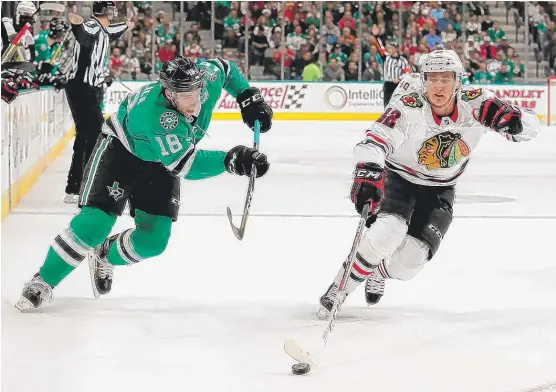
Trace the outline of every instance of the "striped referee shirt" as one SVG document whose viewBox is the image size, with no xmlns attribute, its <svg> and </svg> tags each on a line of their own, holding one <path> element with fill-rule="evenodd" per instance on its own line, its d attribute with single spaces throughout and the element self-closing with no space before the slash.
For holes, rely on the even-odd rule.
<svg viewBox="0 0 556 392">
<path fill-rule="evenodd" d="M 400 56 L 393 57 L 388 55 L 385 60 L 383 68 L 384 72 L 384 81 L 393 82 L 396 78 L 398 82 L 404 72 L 406 72 L 409 67 L 409 63 L 404 57 Z"/>
<path fill-rule="evenodd" d="M 108 61 L 110 42 L 118 39 L 127 29 L 127 23 L 115 23 L 105 27 L 94 17 L 82 24 L 72 24 L 71 27 L 76 40 L 73 51 L 73 67 L 69 75 L 68 79 L 75 79 L 80 81 L 93 87 L 102 87 L 108 67 Z"/>
</svg>

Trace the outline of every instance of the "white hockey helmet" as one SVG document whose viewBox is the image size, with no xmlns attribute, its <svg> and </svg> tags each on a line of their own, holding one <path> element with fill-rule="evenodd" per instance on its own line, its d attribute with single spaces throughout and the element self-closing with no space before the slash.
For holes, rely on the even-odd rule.
<svg viewBox="0 0 556 392">
<path fill-rule="evenodd" d="M 36 6 L 35 5 L 32 1 L 22 1 L 20 2 L 19 2 L 16 8 L 16 25 L 20 26 L 20 18 L 23 17 L 29 19 L 27 18 L 32 18 L 35 14 L 37 10 Z"/>
<path fill-rule="evenodd" d="M 455 95 L 462 85 L 462 79 L 464 71 L 463 65 L 459 56 L 454 50 L 436 50 L 426 55 L 422 62 L 420 60 L 420 70 L 423 87 L 425 90 L 426 82 L 426 74 L 434 72 L 454 72 L 455 84 L 453 95 Z"/>
<path fill-rule="evenodd" d="M 426 61 L 427 55 L 426 53 L 420 53 L 418 59 L 418 64 L 419 70 L 421 70 L 425 61 Z"/>
</svg>

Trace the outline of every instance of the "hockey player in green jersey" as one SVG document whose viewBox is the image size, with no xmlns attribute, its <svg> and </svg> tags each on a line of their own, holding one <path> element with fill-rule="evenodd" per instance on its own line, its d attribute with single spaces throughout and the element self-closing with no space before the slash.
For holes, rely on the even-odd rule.
<svg viewBox="0 0 556 392">
<path fill-rule="evenodd" d="M 52 290 L 84 260 L 88 258 L 95 298 L 111 291 L 114 266 L 134 264 L 163 253 L 169 240 L 172 224 L 178 217 L 181 178 L 195 180 L 217 176 L 225 171 L 248 177 L 254 164 L 259 178 L 270 169 L 266 156 L 246 146 L 236 146 L 227 152 L 197 149 L 196 145 L 205 135 L 218 99 L 223 89 L 236 98 L 244 121 L 252 130 L 256 120 L 260 121 L 262 133 L 270 130 L 273 112 L 262 97 L 258 89 L 250 86 L 234 65 L 225 60 L 211 59 L 196 65 L 188 59 L 179 57 L 164 63 L 160 73 L 160 79 L 130 93 L 106 122 L 87 166 L 80 193 L 80 211 L 71 221 L 68 227 L 56 236 L 39 271 L 25 286 L 16 307 L 21 311 L 37 308 L 52 301 Z M 127 201 L 136 226 L 115 235 L 109 236 L 118 216 L 122 215 Z"/>
<path fill-rule="evenodd" d="M 62 44 L 64 34 L 70 27 L 64 22 L 54 17 L 50 22 L 49 29 L 41 31 L 35 38 L 34 48 L 35 52 L 35 63 L 37 67 L 37 76 L 41 82 L 47 81 L 48 82 L 56 77 L 57 69 L 58 67 L 50 63 L 51 60 L 58 47 Z"/>
</svg>

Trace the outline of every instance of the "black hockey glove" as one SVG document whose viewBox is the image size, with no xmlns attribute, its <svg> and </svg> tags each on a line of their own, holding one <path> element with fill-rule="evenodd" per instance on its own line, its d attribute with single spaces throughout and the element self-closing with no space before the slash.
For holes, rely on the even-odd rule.
<svg viewBox="0 0 556 392">
<path fill-rule="evenodd" d="M 66 82 L 65 77 L 61 76 L 53 76 L 50 81 L 50 84 L 54 87 L 57 92 L 65 88 L 65 84 Z"/>
<path fill-rule="evenodd" d="M 38 64 L 37 69 L 40 76 L 41 76 L 44 74 L 51 74 L 52 71 L 54 67 L 53 65 L 47 62 L 46 62 L 43 61 Z"/>
<path fill-rule="evenodd" d="M 225 169 L 230 173 L 234 173 L 241 176 L 250 176 L 253 163 L 257 170 L 257 178 L 265 175 L 270 167 L 265 154 L 258 152 L 251 148 L 243 146 L 236 146 L 229 151 L 224 160 Z"/>
<path fill-rule="evenodd" d="M 522 115 L 520 109 L 515 106 L 496 97 L 485 100 L 481 105 L 476 118 L 481 124 L 498 132 L 513 135 L 521 133 L 523 129 L 521 118 Z"/>
<path fill-rule="evenodd" d="M 378 164 L 372 163 L 363 163 L 361 162 L 356 165 L 353 176 L 353 183 L 350 195 L 351 200 L 355 205 L 356 210 L 360 215 L 366 203 L 370 205 L 370 214 L 366 224 L 368 228 L 375 220 L 380 208 L 380 204 L 384 196 L 384 170 Z"/>
<path fill-rule="evenodd" d="M 258 88 L 254 87 L 250 87 L 239 94 L 236 99 L 239 105 L 241 111 L 243 122 L 248 125 L 252 129 L 254 129 L 254 124 L 255 120 L 259 120 L 261 125 L 261 133 L 267 132 L 271 128 L 272 124 L 273 111 L 270 107 L 264 100 Z"/>
</svg>

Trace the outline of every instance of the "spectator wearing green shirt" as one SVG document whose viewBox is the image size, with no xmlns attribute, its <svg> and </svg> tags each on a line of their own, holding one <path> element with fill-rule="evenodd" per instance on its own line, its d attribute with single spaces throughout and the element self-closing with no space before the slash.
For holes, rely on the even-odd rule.
<svg viewBox="0 0 556 392">
<path fill-rule="evenodd" d="M 313 56 L 311 59 L 311 63 L 305 66 L 302 72 L 302 79 L 304 82 L 308 82 L 321 81 L 323 78 L 323 72 L 316 60 L 316 57 Z"/>
<path fill-rule="evenodd" d="M 487 30 L 487 33 L 490 38 L 491 42 L 495 43 L 500 41 L 505 38 L 505 32 L 501 29 L 500 28 L 497 22 L 494 22 L 492 27 Z"/>
<path fill-rule="evenodd" d="M 301 45 L 305 43 L 306 43 L 306 36 L 302 31 L 302 27 L 298 25 L 297 27 L 296 25 L 294 32 L 293 32 L 289 34 L 288 35 L 286 39 L 286 47 L 291 50 L 297 51 L 300 50 Z"/>
<path fill-rule="evenodd" d="M 346 54 L 342 52 L 341 47 L 340 45 L 335 45 L 333 53 L 330 54 L 329 59 L 336 59 L 341 66 L 343 67 L 347 62 L 348 58 Z"/>
<path fill-rule="evenodd" d="M 224 47 L 234 47 L 237 45 L 240 34 L 240 19 L 238 13 L 236 9 L 231 9 L 229 14 L 224 20 L 225 38 L 224 43 Z"/>
<path fill-rule="evenodd" d="M 514 77 L 523 78 L 524 78 L 525 74 L 525 65 L 521 62 L 519 58 L 519 54 L 516 53 L 512 58 L 508 65 L 510 71 L 513 75 Z"/>
<path fill-rule="evenodd" d="M 492 75 L 487 71 L 487 66 L 485 61 L 479 63 L 479 70 L 475 71 L 473 75 L 473 83 L 482 84 L 488 84 L 492 83 L 493 79 Z"/>
<path fill-rule="evenodd" d="M 232 1 L 215 1 L 215 19 L 223 19 L 228 15 L 228 11 L 231 6 Z"/>
<path fill-rule="evenodd" d="M 461 34 L 462 30 L 463 19 L 461 13 L 457 13 L 455 17 L 455 22 L 453 26 L 458 35 L 458 38 Z"/>
<path fill-rule="evenodd" d="M 310 14 L 308 15 L 307 16 L 305 22 L 307 26 L 314 25 L 318 30 L 320 27 L 320 18 L 319 18 L 317 9 L 315 5 L 314 4 L 311 8 Z"/>
<path fill-rule="evenodd" d="M 502 64 L 500 69 L 497 73 L 495 77 L 495 83 L 498 84 L 512 84 L 513 82 L 513 75 L 509 70 L 507 65 L 506 64 Z"/>
<path fill-rule="evenodd" d="M 158 26 L 155 32 L 158 38 L 157 43 L 160 47 L 165 42 L 169 40 L 176 41 L 177 29 L 170 24 L 170 18 L 166 16 L 163 21 L 161 25 Z"/>
</svg>

